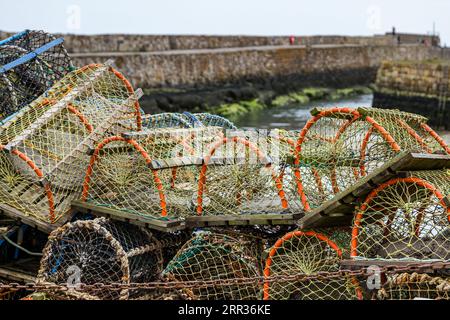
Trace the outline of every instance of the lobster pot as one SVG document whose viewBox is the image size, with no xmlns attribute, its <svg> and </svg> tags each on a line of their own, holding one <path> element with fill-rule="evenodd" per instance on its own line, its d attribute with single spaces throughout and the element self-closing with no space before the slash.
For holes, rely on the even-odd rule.
<svg viewBox="0 0 450 320">
<path fill-rule="evenodd" d="M 450 192 L 450 175 L 448 170 L 438 170 L 434 171 L 419 171 L 407 173 L 407 177 L 400 177 L 389 180 L 373 190 L 367 197 L 357 211 L 354 218 L 351 248 L 353 258 L 376 259 L 442 260 L 446 261 L 450 260 L 450 230 L 449 225 L 450 209 L 448 199 Z"/>
<path fill-rule="evenodd" d="M 284 178 L 278 169 L 260 149 L 247 138 L 232 137 L 228 138 L 223 137 L 222 127 L 203 127 L 188 129 L 159 129 L 125 134 L 121 137 L 108 138 L 98 145 L 90 161 L 83 187 L 83 200 L 134 214 L 138 214 L 152 218 L 181 217 L 196 215 L 222 215 L 284 213 L 298 208 L 298 195 L 294 192 L 285 192 L 293 184 L 292 179 Z"/>
<path fill-rule="evenodd" d="M 263 153 L 267 154 L 271 162 L 271 167 L 282 185 L 283 191 L 288 202 L 289 207 L 291 211 L 296 212 L 303 211 L 304 207 L 299 194 L 297 180 L 295 174 L 297 166 L 295 163 L 296 155 L 298 154 L 296 150 L 296 142 L 299 136 L 299 131 L 293 130 L 288 131 L 280 129 L 275 129 L 265 133 L 267 134 L 265 141 L 263 138 L 265 131 L 257 133 L 260 137 L 258 146 Z"/>
<path fill-rule="evenodd" d="M 41 171 L 35 166 L 37 176 L 33 177 L 29 175 L 22 174 L 21 167 L 16 164 L 22 164 L 27 165 L 27 159 L 21 154 L 17 152 L 9 154 L 2 150 L 0 152 L 0 193 L 1 205 L 8 205 L 38 220 L 42 220 L 51 223 L 55 223 L 69 207 L 71 203 L 67 203 L 73 197 L 71 192 L 64 192 L 54 193 L 49 184 L 39 184 L 38 179 L 43 176 Z"/>
<path fill-rule="evenodd" d="M 233 237 L 216 233 L 204 232 L 199 232 L 189 241 L 184 245 L 173 259 L 169 263 L 163 272 L 163 276 L 168 281 L 187 281 L 186 285 L 183 292 L 192 299 L 199 300 L 237 300 L 260 299 L 261 289 L 255 280 L 260 274 L 257 267 L 257 262 L 247 249 L 249 244 L 241 242 Z M 188 283 L 199 281 L 199 284 L 193 283 Z M 200 282 L 206 281 L 206 284 Z"/>
<path fill-rule="evenodd" d="M 11 120 L 0 127 L 0 143 L 9 160 L 8 164 L 2 163 L 0 165 L 8 167 L 12 164 L 22 179 L 33 183 L 33 197 L 47 196 L 52 204 L 48 206 L 43 206 L 38 210 L 21 207 L 24 212 L 45 221 L 50 214 L 52 223 L 65 213 L 69 207 L 70 200 L 80 196 L 84 174 L 89 161 L 88 151 L 105 137 L 129 129 L 116 123 L 130 123 L 130 116 L 135 117 L 134 127 L 136 127 L 140 116 L 136 95 L 121 74 L 108 65 L 90 65 L 70 73 L 43 95 L 24 108 Z M 13 206 L 19 196 L 21 201 L 37 204 L 36 199 L 23 196 L 24 188 L 11 193 L 4 202 Z M 64 206 L 59 206 L 59 197 L 63 198 Z M 8 180 L 9 176 L 3 176 L 3 180 Z"/>
<path fill-rule="evenodd" d="M 221 127 L 225 129 L 228 129 L 233 130 L 237 129 L 235 125 L 229 120 L 224 117 L 207 113 L 197 113 L 193 114 L 185 115 L 190 120 L 194 127 L 197 126 L 210 126 Z"/>
<path fill-rule="evenodd" d="M 197 179 L 202 158 L 202 154 L 213 141 L 222 135 L 222 128 L 209 127 L 209 128 L 177 129 L 161 129 L 147 130 L 137 133 L 126 133 L 124 137 L 118 136 L 105 139 L 96 148 L 91 158 L 84 183 L 82 199 L 95 204 L 150 218 L 161 218 L 180 217 L 191 215 L 195 212 Z"/>
<path fill-rule="evenodd" d="M 376 123 L 385 129 L 402 150 L 408 150 L 416 152 L 429 153 L 445 153 L 450 154 L 450 149 L 443 141 L 427 124 L 428 119 L 420 115 L 410 113 L 397 110 L 370 108 L 359 108 L 358 111 L 370 121 Z"/>
<path fill-rule="evenodd" d="M 435 300 L 450 300 L 450 279 L 447 277 L 432 276 L 424 273 L 415 273 L 397 273 L 386 275 L 386 280 L 384 284 L 377 294 L 378 299 L 385 300 L 418 300 L 422 299 L 426 300 L 430 299 Z"/>
<path fill-rule="evenodd" d="M 43 93 L 57 81 L 63 77 L 73 69 L 71 60 L 64 47 L 62 38 L 56 39 L 53 35 L 40 31 L 29 31 L 27 30 L 11 37 L 0 41 L 0 121 L 10 116 L 32 101 Z"/>
<path fill-rule="evenodd" d="M 361 108 L 357 110 L 348 108 L 315 109 L 312 117 L 302 130 L 296 143 L 295 163 L 299 167 L 294 171 L 299 192 L 306 210 L 312 209 L 319 206 L 384 164 L 401 151 L 407 151 L 428 153 L 439 152 L 450 152 L 450 150 L 434 131 L 425 124 L 426 119 L 419 116 L 394 110 L 383 110 L 372 108 Z"/>
<path fill-rule="evenodd" d="M 143 127 L 148 129 L 165 128 L 182 128 L 205 127 L 221 127 L 225 129 L 236 129 L 235 125 L 232 122 L 225 118 L 217 115 L 213 115 L 208 113 L 203 113 L 191 114 L 186 112 L 182 114 L 180 113 L 166 113 L 147 115 L 143 115 Z"/>
<path fill-rule="evenodd" d="M 180 113 L 161 113 L 159 114 L 147 114 L 143 116 L 142 123 L 143 128 L 149 129 L 172 128 L 191 128 L 192 126 L 190 122 Z"/>
<path fill-rule="evenodd" d="M 78 221 L 64 225 L 51 233 L 47 244 L 43 251 L 43 255 L 38 276 L 38 283 L 68 284 L 72 285 L 68 294 L 76 297 L 96 299 L 126 299 L 139 294 L 139 290 L 123 288 L 86 291 L 77 290 L 76 285 L 81 283 L 86 285 L 100 283 L 106 284 L 119 283 L 126 285 L 132 283 L 142 283 L 154 281 L 162 271 L 162 246 L 150 232 L 135 226 L 125 223 L 108 221 L 102 217 L 94 220 Z"/>
<path fill-rule="evenodd" d="M 289 172 L 277 158 L 273 162 L 268 149 L 268 139 L 267 134 L 254 141 L 250 136 L 237 136 L 229 135 L 212 146 L 205 156 L 198 179 L 197 196 L 197 215 L 227 215 L 250 214 L 278 214 L 296 212 L 299 208 L 298 195 L 293 188 L 292 177 L 284 173 Z"/>
<path fill-rule="evenodd" d="M 349 230 L 312 230 L 308 231 L 298 230 L 290 232 L 279 239 L 270 250 L 266 262 L 264 272 L 264 300 L 284 300 L 288 299 L 305 300 L 337 300 L 362 299 L 362 293 L 357 280 L 350 276 L 343 274 L 339 277 L 318 277 L 318 273 L 330 273 L 339 271 L 339 263 L 346 253 L 342 248 L 348 247 L 349 237 Z M 288 278 L 294 275 L 300 276 L 298 280 Z"/>
</svg>

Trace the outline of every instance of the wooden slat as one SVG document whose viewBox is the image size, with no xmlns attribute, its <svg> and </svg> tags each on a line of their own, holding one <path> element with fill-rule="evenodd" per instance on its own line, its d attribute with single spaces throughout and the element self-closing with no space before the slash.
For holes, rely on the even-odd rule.
<svg viewBox="0 0 450 320">
<path fill-rule="evenodd" d="M 419 267 L 424 263 L 423 261 L 413 260 L 409 260 L 401 259 L 403 260 L 388 259 L 384 260 L 372 259 L 345 259 L 340 262 L 340 270 L 358 270 L 372 266 L 378 266 L 382 268 L 385 267 L 404 267 L 412 265 Z M 424 269 L 421 269 L 421 272 L 428 273 L 432 273 L 441 269 L 438 268 L 434 269 L 429 267 L 424 267 Z M 435 264 L 437 268 L 441 262 L 437 261 L 435 262 L 429 262 Z"/>
<path fill-rule="evenodd" d="M 215 132 L 215 131 L 223 133 L 225 129 L 221 127 L 200 127 L 196 128 L 166 128 L 148 129 L 144 129 L 140 131 L 132 132 L 126 132 L 120 134 L 126 139 L 142 139 L 155 138 L 159 139 L 165 136 L 184 138 L 191 134 L 196 133 L 211 132 Z"/>
<path fill-rule="evenodd" d="M 354 209 L 358 202 L 379 185 L 395 177 L 402 176 L 408 171 L 425 170 L 436 170 L 450 168 L 450 155 L 413 153 L 403 152 L 398 155 L 379 168 L 373 171 L 372 173 L 358 181 L 351 187 L 339 193 L 330 200 L 326 202 L 303 217 L 299 222 L 301 228 L 322 227 L 330 226 L 349 225 L 353 217 Z"/>
<path fill-rule="evenodd" d="M 72 101 L 72 99 L 89 88 L 94 80 L 103 73 L 109 68 L 109 63 L 103 65 L 97 69 L 91 74 L 88 76 L 87 81 L 80 85 L 75 89 L 71 91 L 54 105 L 47 110 L 44 114 L 35 121 L 26 129 L 22 133 L 18 135 L 5 146 L 5 150 L 11 150 L 18 147 L 25 140 L 32 135 L 38 130 L 47 124 L 53 117 L 57 113 L 66 107 L 68 103 Z"/>
<path fill-rule="evenodd" d="M 72 201 L 72 210 L 76 210 L 84 213 L 88 213 L 92 214 L 96 216 L 101 216 L 115 220 L 121 221 L 147 228 L 165 232 L 172 232 L 185 229 L 184 221 L 180 219 L 164 220 L 160 220 L 149 216 L 147 217 L 140 215 L 122 211 L 115 209 L 99 206 L 88 202 L 76 201 Z"/>
<path fill-rule="evenodd" d="M 18 282 L 27 283 L 35 283 L 38 271 L 40 258 L 34 257 L 28 257 L 26 258 L 20 259 L 6 264 L 0 265 L 0 278 Z"/>
<path fill-rule="evenodd" d="M 204 216 L 194 216 L 186 218 L 186 226 L 190 228 L 212 226 L 226 226 L 249 225 L 294 225 L 303 214 L 299 213 L 297 214 L 254 214 L 232 215 Z"/>
<path fill-rule="evenodd" d="M 191 156 L 193 157 L 181 157 L 166 159 L 159 159 L 153 160 L 150 162 L 148 166 L 152 169 L 162 169 L 178 167 L 197 165 L 201 165 L 203 163 L 203 159 L 201 157 L 197 157 Z"/>
<path fill-rule="evenodd" d="M 79 142 L 78 146 L 72 150 L 55 166 L 49 170 L 46 174 L 47 176 L 53 173 L 55 175 L 61 174 L 62 169 L 58 168 L 69 165 L 70 163 L 78 158 L 80 154 L 86 154 L 87 150 L 101 140 L 101 139 L 112 125 L 121 117 L 122 111 L 126 111 L 128 105 L 132 105 L 133 101 L 137 101 L 142 95 L 142 90 L 139 89 L 125 101 L 124 101 L 122 105 L 116 107 L 114 113 L 106 120 L 96 127 L 94 131 L 84 138 L 83 141 Z M 114 105 L 111 101 L 107 100 L 108 104 Z"/>
<path fill-rule="evenodd" d="M 55 229 L 61 226 L 65 223 L 71 218 L 71 214 L 68 213 L 63 217 L 56 222 L 57 223 L 52 224 L 45 222 L 33 217 L 34 216 L 29 216 L 20 211 L 15 208 L 3 203 L 0 203 L 0 213 L 2 213 L 6 216 L 37 229 L 45 233 L 49 234 Z"/>
<path fill-rule="evenodd" d="M 36 281 L 36 276 L 33 275 L 25 272 L 22 272 L 18 270 L 13 270 L 8 268 L 0 267 L 0 278 L 8 279 L 8 280 L 21 282 L 26 283 L 35 283 Z"/>
</svg>

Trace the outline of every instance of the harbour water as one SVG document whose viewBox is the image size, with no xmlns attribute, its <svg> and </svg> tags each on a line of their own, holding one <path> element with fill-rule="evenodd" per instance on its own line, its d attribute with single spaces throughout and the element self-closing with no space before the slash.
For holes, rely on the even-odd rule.
<svg viewBox="0 0 450 320">
<path fill-rule="evenodd" d="M 263 129 L 282 128 L 288 130 L 300 130 L 305 124 L 310 117 L 310 110 L 315 107 L 348 107 L 352 108 L 365 107 L 372 107 L 373 95 L 362 95 L 347 99 L 335 101 L 316 101 L 312 103 L 303 105 L 287 105 L 289 106 L 266 109 L 253 113 L 235 122 L 238 127 L 245 128 L 259 128 Z M 450 131 L 437 131 L 449 145 L 450 143 Z"/>
</svg>

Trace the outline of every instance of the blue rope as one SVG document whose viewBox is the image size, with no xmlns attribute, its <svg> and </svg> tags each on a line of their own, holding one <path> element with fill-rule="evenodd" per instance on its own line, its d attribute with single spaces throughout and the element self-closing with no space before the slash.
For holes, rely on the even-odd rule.
<svg viewBox="0 0 450 320">
<path fill-rule="evenodd" d="M 5 118 L 0 120 L 0 126 L 4 125 L 7 122 L 15 117 L 18 113 L 17 111 L 16 113 L 14 113 L 10 115 Z"/>
<path fill-rule="evenodd" d="M 56 273 L 57 273 L 58 269 L 61 265 L 64 259 L 64 253 L 62 252 L 67 246 L 63 240 L 62 239 L 62 243 L 60 249 L 61 249 L 60 253 L 56 259 L 55 265 L 51 268 L 50 274 L 52 275 Z"/>
<path fill-rule="evenodd" d="M 50 49 L 62 43 L 65 40 L 62 38 L 58 38 L 35 50 L 7 64 L 2 67 L 0 67 L 0 74 L 4 73 L 14 68 L 31 60 L 35 58 L 40 54 L 41 54 Z"/>
<path fill-rule="evenodd" d="M 14 255 L 14 260 L 17 260 L 19 257 L 20 253 L 20 249 L 16 247 Z M 21 226 L 20 226 L 19 230 L 21 229 L 24 234 L 28 228 L 28 226 L 27 225 L 23 225 Z"/>
<path fill-rule="evenodd" d="M 14 229 L 10 231 L 6 234 L 7 237 L 11 237 L 12 236 L 19 230 L 16 229 Z M 4 245 L 2 244 L 6 242 L 3 238 L 2 238 L 0 240 L 0 246 Z"/>
<path fill-rule="evenodd" d="M 10 42 L 21 38 L 28 34 L 31 31 L 29 30 L 25 30 L 12 36 L 3 40 L 0 40 L 0 46 L 3 45 L 4 45 Z"/>
<path fill-rule="evenodd" d="M 183 112 L 183 116 L 184 114 L 190 121 L 194 126 L 195 127 L 203 127 L 203 126 L 202 122 L 198 120 L 198 118 L 194 115 L 188 112 Z"/>
</svg>

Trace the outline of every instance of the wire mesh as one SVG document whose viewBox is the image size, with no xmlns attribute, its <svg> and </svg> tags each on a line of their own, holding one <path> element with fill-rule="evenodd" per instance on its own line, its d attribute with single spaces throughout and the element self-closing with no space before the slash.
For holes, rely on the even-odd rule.
<svg viewBox="0 0 450 320">
<path fill-rule="evenodd" d="M 407 177 L 403 178 L 399 177 L 390 180 L 376 188 L 369 194 L 356 212 L 353 225 L 352 250 L 352 257 L 361 257 L 367 259 L 418 259 L 423 260 L 434 259 L 446 261 L 450 259 L 450 230 L 449 225 L 450 209 L 448 199 L 450 192 L 450 174 L 448 170 L 438 170 L 434 171 L 425 171 L 409 172 Z"/>
<path fill-rule="evenodd" d="M 231 236 L 208 232 L 200 232 L 184 245 L 173 259 L 169 263 L 163 272 L 163 276 L 167 281 L 218 280 L 236 279 L 246 277 L 258 277 L 259 273 L 256 260 L 248 250 L 250 244 L 243 242 L 231 237 Z M 251 284 L 241 284 L 238 283 L 220 286 L 204 286 L 197 288 L 192 288 L 188 294 L 191 299 L 208 300 L 225 300 L 229 299 L 238 300 L 259 299 L 261 294 L 261 288 L 257 283 Z"/>
<path fill-rule="evenodd" d="M 66 76 L 43 95 L 24 108 L 11 120 L 0 127 L 1 166 L 0 173 L 0 199 L 5 203 L 36 219 L 51 223 L 55 222 L 65 214 L 70 206 L 70 201 L 80 196 L 82 188 L 83 175 L 89 162 L 87 152 L 105 137 L 129 130 L 130 124 L 135 129 L 139 128 L 140 113 L 136 95 L 126 79 L 118 72 L 107 64 L 103 65 L 90 65 L 72 72 Z"/>
<path fill-rule="evenodd" d="M 143 127 L 148 129 L 161 128 L 179 128 L 208 127 L 221 127 L 225 129 L 237 129 L 235 125 L 229 120 L 225 118 L 220 116 L 207 113 L 186 114 L 178 113 L 159 113 L 161 114 L 148 115 L 144 115 L 143 120 Z"/>
<path fill-rule="evenodd" d="M 114 137 L 105 140 L 97 146 L 96 150 L 92 156 L 84 184 L 83 199 L 95 204 L 150 218 L 179 217 L 191 215 L 194 211 L 195 190 L 199 161 L 207 146 L 223 133 L 221 128 L 210 127 L 209 128 L 175 129 L 163 128 L 143 131 L 129 139 L 121 137 Z"/>
<path fill-rule="evenodd" d="M 191 123 L 180 113 L 161 113 L 159 114 L 148 114 L 144 115 L 143 120 L 143 128 L 151 129 L 166 128 L 188 128 L 192 127 Z"/>
<path fill-rule="evenodd" d="M 163 259 L 162 254 L 162 247 L 158 240 L 148 231 L 126 223 L 109 221 L 103 218 L 92 220 L 78 221 L 64 225 L 51 233 L 47 244 L 43 251 L 43 255 L 37 281 L 43 283 L 68 284 L 73 286 L 69 294 L 75 297 L 82 297 L 83 292 L 77 292 L 76 285 L 83 284 L 106 283 L 140 283 L 150 282 L 156 279 L 162 270 Z M 98 292 L 91 298 L 108 299 L 126 299 L 131 296 L 139 295 L 139 290 L 130 290 L 112 291 L 107 289 Z"/>
<path fill-rule="evenodd" d="M 196 113 L 192 115 L 204 126 L 211 126 L 220 127 L 233 130 L 237 129 L 235 125 L 229 120 L 224 117 L 207 113 Z"/>
<path fill-rule="evenodd" d="M 4 120 L 41 95 L 57 81 L 63 77 L 73 69 L 72 63 L 62 43 L 62 39 L 56 39 L 53 35 L 40 31 L 26 31 L 0 42 L 0 67 L 8 67 L 0 70 L 0 120 Z"/>
<path fill-rule="evenodd" d="M 295 162 L 297 166 L 295 174 L 298 192 L 304 206 L 307 211 L 319 206 L 373 171 L 388 161 L 401 151 L 432 153 L 450 153 L 450 150 L 445 143 L 432 129 L 427 126 L 423 117 L 395 110 L 391 110 L 371 108 L 359 108 L 358 110 L 347 108 L 318 109 L 315 114 L 307 123 L 301 132 L 296 143 Z"/>
<path fill-rule="evenodd" d="M 264 272 L 265 281 L 264 286 L 264 300 L 284 300 L 288 299 L 303 300 L 333 300 L 362 299 L 362 294 L 358 281 L 353 277 L 344 275 L 338 278 L 315 278 L 310 280 L 294 281 L 284 281 L 277 278 L 294 274 L 308 276 L 329 272 L 335 272 L 339 270 L 339 264 L 345 252 L 341 248 L 348 247 L 349 238 L 349 230 L 326 230 L 327 234 L 311 230 L 309 231 L 296 230 L 288 233 L 279 239 L 270 250 L 266 262 Z"/>
<path fill-rule="evenodd" d="M 448 277 L 444 277 L 434 276 L 422 273 L 415 273 L 400 273 L 389 275 L 388 276 L 383 286 L 377 293 L 378 299 L 387 300 L 450 300 L 450 281 Z"/>
<path fill-rule="evenodd" d="M 247 137 L 223 137 L 223 127 L 201 127 L 201 128 L 179 129 L 170 128 L 147 130 L 137 134 L 127 133 L 125 137 L 116 137 L 108 138 L 98 145 L 91 159 L 84 184 L 83 199 L 92 203 L 151 218 L 182 217 L 197 215 L 223 215 L 281 213 L 291 212 L 300 205 L 295 192 L 293 179 L 282 179 L 286 167 L 277 162 L 273 164 L 261 149 Z M 291 200 L 291 208 L 287 202 Z"/>
</svg>

